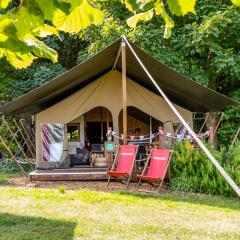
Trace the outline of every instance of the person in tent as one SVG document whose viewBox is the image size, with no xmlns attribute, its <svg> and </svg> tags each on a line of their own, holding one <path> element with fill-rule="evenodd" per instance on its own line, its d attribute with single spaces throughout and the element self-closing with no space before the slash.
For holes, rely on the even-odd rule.
<svg viewBox="0 0 240 240">
<path fill-rule="evenodd" d="M 109 142 L 113 142 L 113 134 L 112 127 L 108 127 L 108 130 L 106 134 L 107 140 Z"/>
</svg>

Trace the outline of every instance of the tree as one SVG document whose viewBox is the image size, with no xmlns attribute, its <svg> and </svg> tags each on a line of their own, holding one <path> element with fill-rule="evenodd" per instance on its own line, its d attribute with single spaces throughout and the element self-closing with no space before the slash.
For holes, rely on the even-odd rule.
<svg viewBox="0 0 240 240">
<path fill-rule="evenodd" d="M 101 24 L 103 21 L 103 11 L 100 10 L 99 5 L 101 1 L 91 0 L 0 0 L 0 7 L 2 14 L 0 17 L 0 58 L 5 57 L 11 64 L 17 68 L 23 68 L 29 66 L 36 58 L 41 57 L 49 59 L 56 63 L 58 59 L 58 55 L 56 51 L 44 43 L 43 38 L 50 35 L 57 35 L 60 39 L 59 31 L 74 33 L 78 33 L 92 24 Z M 166 0 L 166 4 L 164 0 L 118 0 L 125 4 L 126 8 L 135 14 L 128 18 L 127 22 L 129 26 L 135 28 L 139 21 L 148 21 L 152 19 L 154 15 L 161 16 L 165 23 L 165 28 L 164 35 L 167 39 L 171 36 L 171 32 L 174 25 L 173 17 L 169 13 L 178 16 L 183 16 L 189 13 L 196 14 L 195 10 L 196 0 Z M 232 3 L 240 5 L 239 0 L 232 0 Z"/>
<path fill-rule="evenodd" d="M 154 15 L 161 16 L 165 23 L 165 28 L 164 37 L 168 39 L 171 35 L 172 28 L 174 27 L 174 21 L 172 17 L 168 14 L 169 12 L 173 15 L 179 16 L 183 16 L 189 13 L 196 14 L 195 7 L 197 0 L 166 0 L 166 4 L 164 0 L 122 0 L 126 6 L 134 15 L 128 18 L 127 22 L 130 27 L 135 28 L 139 21 L 150 21 Z M 231 0 L 233 4 L 240 5 L 240 0 Z"/>
<path fill-rule="evenodd" d="M 240 90 L 239 73 L 240 37 L 239 33 L 240 23 L 240 10 L 238 6 L 233 6 L 229 0 L 198 0 L 195 7 L 196 14 L 188 14 L 184 17 L 180 16 L 173 16 L 175 26 L 172 30 L 171 38 L 164 38 L 164 20 L 155 14 L 152 19 L 148 21 L 139 21 L 135 28 L 131 29 L 127 24 L 127 20 L 132 14 L 119 3 L 104 4 L 105 12 L 109 12 L 105 15 L 104 25 L 93 26 L 83 31 L 81 37 L 89 42 L 89 46 L 79 53 L 79 62 L 100 50 L 112 41 L 119 38 L 123 33 L 133 42 L 157 59 L 166 64 L 170 67 L 199 83 L 221 93 L 239 100 L 239 94 L 235 92 Z M 225 119 L 221 126 L 219 140 L 221 144 L 225 144 L 231 141 L 231 134 L 230 130 L 234 131 L 239 125 L 239 108 L 230 108 L 225 114 Z M 210 120 L 213 122 L 217 119 L 213 116 Z"/>
<path fill-rule="evenodd" d="M 86 28 L 92 24 L 100 24 L 103 20 L 103 12 L 95 6 L 96 4 L 87 0 L 22 0 L 20 1 L 0 0 L 0 8 L 3 9 L 2 14 L 0 17 L 0 57 L 5 57 L 15 68 L 24 68 L 28 66 L 38 57 L 46 58 L 52 60 L 54 63 L 57 62 L 58 55 L 56 51 L 46 45 L 42 39 L 43 38 L 50 35 L 56 35 L 60 38 L 59 31 L 74 33 L 78 32 L 82 29 Z"/>
</svg>

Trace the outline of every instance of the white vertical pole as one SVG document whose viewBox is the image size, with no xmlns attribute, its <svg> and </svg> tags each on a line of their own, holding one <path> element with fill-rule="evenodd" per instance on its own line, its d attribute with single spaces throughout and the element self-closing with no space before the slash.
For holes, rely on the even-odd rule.
<svg viewBox="0 0 240 240">
<path fill-rule="evenodd" d="M 132 47 L 124 35 L 123 37 L 124 39 L 138 62 L 149 78 L 162 96 L 173 111 L 182 123 L 186 128 L 187 130 L 196 141 L 200 147 L 205 153 L 212 162 L 217 169 L 222 175 L 236 193 L 237 193 L 238 197 L 240 197 L 240 189 L 232 179 L 222 167 L 207 148 L 200 139 L 199 139 L 197 135 L 188 124 L 177 110 L 156 82 L 144 65 Z"/>
<path fill-rule="evenodd" d="M 126 74 L 126 43 L 122 38 L 122 46 L 121 44 L 122 50 L 122 97 L 123 115 L 123 144 L 127 144 L 127 91 Z"/>
<path fill-rule="evenodd" d="M 152 135 L 152 118 L 151 115 L 149 119 L 150 121 L 149 127 L 150 137 L 150 143 L 152 143 L 152 137 L 151 139 Z"/>
</svg>

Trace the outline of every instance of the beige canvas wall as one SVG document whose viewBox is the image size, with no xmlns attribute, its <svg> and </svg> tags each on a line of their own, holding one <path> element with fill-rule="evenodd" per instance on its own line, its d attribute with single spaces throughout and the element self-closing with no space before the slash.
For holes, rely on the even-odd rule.
<svg viewBox="0 0 240 240">
<path fill-rule="evenodd" d="M 111 112 L 113 121 L 113 127 L 114 131 L 118 132 L 118 116 L 122 108 L 122 91 L 121 72 L 114 70 L 105 74 L 82 89 L 56 104 L 40 112 L 36 116 L 36 154 L 37 161 L 41 161 L 42 157 L 41 147 L 42 149 L 40 123 L 62 123 L 64 124 L 70 122 L 74 119 L 94 108 L 100 106 L 107 108 Z M 162 98 L 128 78 L 127 79 L 127 100 L 128 106 L 133 106 L 150 115 L 162 122 L 171 121 L 174 123 L 180 122 L 167 104 Z M 192 113 L 182 107 L 176 106 L 176 107 L 181 114 L 188 122 L 192 123 Z"/>
</svg>

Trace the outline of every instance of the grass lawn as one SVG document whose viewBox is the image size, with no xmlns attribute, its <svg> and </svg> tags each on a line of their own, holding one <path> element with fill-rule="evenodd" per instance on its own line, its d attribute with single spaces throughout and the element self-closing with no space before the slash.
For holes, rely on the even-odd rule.
<svg viewBox="0 0 240 240">
<path fill-rule="evenodd" d="M 9 174 L 0 172 L 0 184 L 2 184 L 7 183 L 10 179 L 14 177 L 19 176 L 19 174 Z"/>
<path fill-rule="evenodd" d="M 240 239 L 240 201 L 237 199 L 227 199 L 209 196 L 199 196 L 191 194 L 169 193 L 158 196 L 150 196 L 149 194 L 113 193 L 108 193 L 86 190 L 68 191 L 49 189 L 28 189 L 0 187 L 0 240 L 24 239 L 25 240 L 29 239 L 33 240 L 38 239 L 46 240 L 51 239 L 61 239 L 66 240 L 70 239 L 83 240 L 132 239 L 144 240 L 163 239 L 219 239 Z"/>
</svg>

